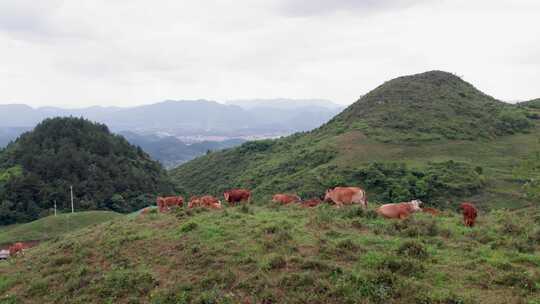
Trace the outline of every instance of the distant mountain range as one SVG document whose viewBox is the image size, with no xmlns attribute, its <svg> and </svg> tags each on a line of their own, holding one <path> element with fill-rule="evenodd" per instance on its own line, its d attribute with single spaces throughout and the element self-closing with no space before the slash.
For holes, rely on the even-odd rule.
<svg viewBox="0 0 540 304">
<path fill-rule="evenodd" d="M 341 111 L 344 108 L 329 101 L 314 100 L 311 106 L 309 100 L 297 100 L 279 99 L 277 100 L 260 100 L 231 102 L 227 104 L 204 100 L 166 101 L 154 104 L 127 108 L 111 107 L 93 107 L 78 109 L 66 109 L 53 107 L 33 108 L 29 106 L 20 104 L 0 105 L 0 127 L 33 127 L 45 118 L 59 116 L 81 116 L 94 121 L 107 124 L 112 130 L 118 131 L 127 130 L 146 133 L 163 132 L 174 136 L 207 135 L 238 137 L 260 136 L 266 134 L 287 134 L 298 131 L 303 131 L 317 127 Z"/>
<path fill-rule="evenodd" d="M 92 121 L 106 124 L 113 132 L 123 134 L 134 144 L 139 145 L 153 157 L 169 167 L 189 160 L 207 151 L 233 146 L 249 139 L 274 138 L 288 135 L 296 132 L 310 130 L 321 125 L 341 111 L 344 108 L 327 100 L 256 99 L 250 100 L 231 101 L 226 104 L 205 100 L 166 101 L 154 104 L 126 108 L 97 106 L 78 109 L 67 109 L 55 107 L 33 108 L 27 105 L 17 104 L 0 105 L 0 147 L 4 146 L 23 132 L 29 130 L 46 118 L 62 116 L 84 117 Z"/>
</svg>

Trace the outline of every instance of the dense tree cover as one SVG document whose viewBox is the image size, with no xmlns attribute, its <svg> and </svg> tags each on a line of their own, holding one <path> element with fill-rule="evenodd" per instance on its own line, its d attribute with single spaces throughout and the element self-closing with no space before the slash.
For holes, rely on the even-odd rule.
<svg viewBox="0 0 540 304">
<path fill-rule="evenodd" d="M 355 175 L 358 179 L 363 181 L 365 186 L 370 192 L 374 194 L 372 198 L 378 201 L 389 202 L 397 202 L 408 201 L 414 199 L 420 199 L 429 204 L 439 205 L 443 205 L 448 202 L 447 198 L 451 198 L 455 200 L 475 194 L 482 188 L 483 184 L 482 168 L 473 166 L 467 163 L 451 161 L 436 163 L 429 163 L 427 167 L 423 169 L 414 169 L 408 168 L 404 163 L 384 163 L 380 162 L 374 163 L 358 171 Z"/>
<path fill-rule="evenodd" d="M 24 134 L 1 153 L 0 158 L 0 224 L 8 224 L 16 222 L 33 220 L 48 212 L 56 200 L 59 209 L 69 209 L 69 187 L 73 185 L 77 210 L 106 209 L 121 212 L 128 212 L 145 206 L 155 194 L 171 192 L 171 188 L 164 170 L 159 163 L 152 161 L 142 149 L 130 145 L 123 137 L 111 134 L 105 125 L 93 123 L 81 118 L 56 118 L 43 121 L 32 131 Z"/>
</svg>

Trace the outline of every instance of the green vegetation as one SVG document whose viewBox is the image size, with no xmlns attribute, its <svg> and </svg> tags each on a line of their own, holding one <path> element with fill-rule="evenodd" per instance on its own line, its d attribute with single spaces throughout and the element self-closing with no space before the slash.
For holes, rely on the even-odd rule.
<svg viewBox="0 0 540 304">
<path fill-rule="evenodd" d="M 56 216 L 50 216 L 28 223 L 9 226 L 0 229 L 0 244 L 7 244 L 16 242 L 46 240 L 58 237 L 66 233 L 74 231 L 82 228 L 112 220 L 121 216 L 120 214 L 108 211 L 88 211 L 86 212 L 78 212 L 73 214 L 69 213 L 65 214 L 59 214 Z"/>
<path fill-rule="evenodd" d="M 538 99 L 536 99 L 521 103 L 519 104 L 521 105 L 535 109 L 540 109 L 540 98 Z"/>
<path fill-rule="evenodd" d="M 241 207 L 228 207 L 220 211 L 178 209 L 176 214 L 151 214 L 134 218 L 123 217 L 91 228 L 82 229 L 29 250 L 25 255 L 0 265 L 0 288 L 4 302 L 11 303 L 318 303 L 453 303 L 479 304 L 534 303 L 540 296 L 540 229 L 540 209 L 533 208 L 517 211 L 500 210 L 480 214 L 477 227 L 470 229 L 463 226 L 459 215 L 448 211 L 437 217 L 419 213 L 404 221 L 384 220 L 354 205 L 338 209 L 325 205 L 310 209 L 294 206 L 281 206 L 260 202 L 260 204 Z"/>
<path fill-rule="evenodd" d="M 153 161 L 142 150 L 131 145 L 122 137 L 111 134 L 105 125 L 97 124 L 78 118 L 56 118 L 43 121 L 32 131 L 24 134 L 0 153 L 0 224 L 9 224 L 33 220 L 50 214 L 55 200 L 60 210 L 69 208 L 69 187 L 73 185 L 78 210 L 90 210 L 101 209 L 122 212 L 130 212 L 149 205 L 156 193 L 164 193 L 171 192 L 171 186 L 165 171 L 157 162 Z"/>
<path fill-rule="evenodd" d="M 416 75 L 400 77 L 387 82 L 364 96 L 357 102 L 331 121 L 326 127 L 335 129 L 337 125 L 348 129 L 355 128 L 361 131 L 369 137 L 385 142 L 431 141 L 444 139 L 455 140 L 473 140 L 491 138 L 502 135 L 525 131 L 533 125 L 526 117 L 527 112 L 519 108 L 499 101 L 481 92 L 455 75 L 438 71 L 434 71 Z"/>
<path fill-rule="evenodd" d="M 540 149 L 540 120 L 534 119 L 535 109 L 507 104 L 489 97 L 454 75 L 442 72 L 429 72 L 424 74 L 402 77 L 388 82 L 371 92 L 319 129 L 276 140 L 248 142 L 237 148 L 209 154 L 174 169 L 171 174 L 176 184 L 187 194 L 211 193 L 219 196 L 226 188 L 243 187 L 253 189 L 256 197 L 265 199 L 277 192 L 295 192 L 304 198 L 319 197 L 328 188 L 340 185 L 358 185 L 367 189 L 370 198 L 387 202 L 397 202 L 419 197 L 429 204 L 444 206 L 462 199 L 473 200 L 485 206 L 518 208 L 534 202 L 533 197 L 523 192 L 523 185 L 534 176 L 524 170 L 518 177 L 515 170 L 525 160 Z"/>
</svg>

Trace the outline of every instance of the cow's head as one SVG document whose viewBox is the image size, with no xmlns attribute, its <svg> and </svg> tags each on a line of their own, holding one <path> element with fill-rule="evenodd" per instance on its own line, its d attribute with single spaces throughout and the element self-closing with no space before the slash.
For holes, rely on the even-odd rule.
<svg viewBox="0 0 540 304">
<path fill-rule="evenodd" d="M 331 195 L 330 197 L 332 190 L 328 189 L 325 194 L 323 201 L 327 202 L 331 201 Z"/>
<path fill-rule="evenodd" d="M 410 203 L 413 212 L 417 212 L 422 210 L 420 206 L 423 202 L 419 200 L 412 200 Z"/>
<path fill-rule="evenodd" d="M 226 201 L 229 201 L 230 195 L 231 194 L 227 191 L 228 192 L 224 192 L 224 197 Z"/>
</svg>

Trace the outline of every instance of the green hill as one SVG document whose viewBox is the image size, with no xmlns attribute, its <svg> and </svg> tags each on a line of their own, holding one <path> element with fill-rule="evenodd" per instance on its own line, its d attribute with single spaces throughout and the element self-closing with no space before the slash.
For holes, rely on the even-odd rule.
<svg viewBox="0 0 540 304">
<path fill-rule="evenodd" d="M 172 191 L 166 173 L 162 167 L 139 148 L 129 144 L 123 137 L 111 134 L 105 125 L 96 124 L 81 118 L 56 118 L 43 120 L 33 131 L 24 134 L 0 153 L 0 224 L 10 224 L 16 222 L 30 221 L 49 214 L 55 200 L 60 210 L 69 210 L 70 185 L 73 185 L 77 210 L 91 210 L 100 209 L 127 212 L 139 209 L 149 204 L 150 197 L 154 197 L 156 193 Z"/>
<path fill-rule="evenodd" d="M 521 103 L 520 104 L 528 107 L 536 109 L 540 109 L 540 98 L 538 99 L 536 99 Z"/>
<path fill-rule="evenodd" d="M 307 133 L 299 133 L 282 139 L 248 142 L 237 148 L 209 154 L 183 165 L 171 172 L 176 184 L 189 194 L 213 193 L 219 195 L 225 189 L 232 187 L 245 187 L 253 189 L 256 196 L 265 197 L 277 192 L 298 192 L 302 197 L 320 196 L 327 188 L 339 185 L 360 185 L 366 187 L 372 200 L 391 202 L 419 198 L 431 204 L 445 205 L 460 199 L 470 199 L 494 205 L 517 206 L 527 204 L 528 199 L 522 196 L 523 178 L 515 178 L 515 167 L 540 148 L 538 137 L 538 120 L 531 119 L 527 109 L 498 101 L 482 93 L 456 76 L 442 72 L 429 72 L 423 74 L 401 77 L 388 82 L 366 95 L 322 127 Z"/>
<path fill-rule="evenodd" d="M 312 209 L 291 206 L 283 207 L 257 201 L 265 206 L 229 207 L 222 211 L 183 210 L 171 215 L 152 215 L 132 219 L 124 218 L 69 234 L 63 238 L 44 243 L 26 252 L 25 256 L 0 264 L 0 291 L 2 303 L 150 303 L 154 304 L 203 303 L 423 303 L 501 304 L 514 303 L 537 304 L 540 297 L 540 237 L 538 208 L 513 212 L 501 210 L 481 214 L 475 229 L 464 228 L 457 213 L 447 212 L 436 218 L 420 214 L 404 221 L 383 220 L 356 207 L 335 208 L 323 206 Z"/>
<path fill-rule="evenodd" d="M 121 215 L 118 213 L 107 211 L 88 211 L 86 212 L 78 212 L 73 214 L 69 213 L 56 216 L 50 216 L 28 223 L 10 226 L 4 228 L 0 228 L 0 244 L 7 244 L 17 242 L 45 240 L 55 238 L 67 233 L 86 227 L 119 218 Z"/>
</svg>

